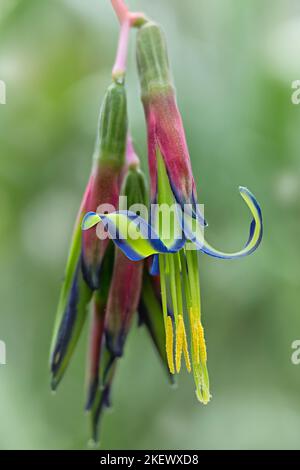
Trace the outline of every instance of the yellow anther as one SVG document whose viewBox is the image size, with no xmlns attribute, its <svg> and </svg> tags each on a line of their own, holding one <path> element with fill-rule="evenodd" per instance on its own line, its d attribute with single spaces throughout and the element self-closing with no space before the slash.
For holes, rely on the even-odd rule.
<svg viewBox="0 0 300 470">
<path fill-rule="evenodd" d="M 205 339 L 204 334 L 204 329 L 199 319 L 198 325 L 199 343 L 200 358 L 201 362 L 205 364 L 207 360 L 207 355 Z"/>
<path fill-rule="evenodd" d="M 173 330 L 172 321 L 170 316 L 167 316 L 166 323 L 166 351 L 168 364 L 171 374 L 175 374 L 174 360 L 173 351 Z"/>
<path fill-rule="evenodd" d="M 177 373 L 179 373 L 181 368 L 181 359 L 183 348 L 183 343 L 185 331 L 183 318 L 182 315 L 178 315 L 177 323 L 176 336 L 176 358 L 175 356 L 176 362 L 176 369 Z"/>
</svg>

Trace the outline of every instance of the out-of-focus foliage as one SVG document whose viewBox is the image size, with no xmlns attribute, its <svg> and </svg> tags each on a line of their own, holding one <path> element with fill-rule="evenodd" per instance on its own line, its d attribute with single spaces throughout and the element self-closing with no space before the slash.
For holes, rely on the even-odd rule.
<svg viewBox="0 0 300 470">
<path fill-rule="evenodd" d="M 113 390 L 114 413 L 105 414 L 102 448 L 299 448 L 300 400 L 300 367 L 291 364 L 291 342 L 300 337 L 300 183 L 299 133 L 300 123 L 300 106 L 291 105 L 291 82 L 300 78 L 300 11 L 298 2 L 290 0 L 253 0 L 248 2 L 232 0 L 130 0 L 131 9 L 142 10 L 164 25 L 199 194 L 209 225 L 207 236 L 216 245 L 229 250 L 246 241 L 248 213 L 237 191 L 239 183 L 250 188 L 262 204 L 265 226 L 263 244 L 253 256 L 233 262 L 200 257 L 204 321 L 206 332 L 213 399 L 206 408 L 196 403 L 191 376 L 180 376 L 179 390 L 170 389 L 160 364 L 144 331 L 133 327 Z M 49 391 L 48 349 L 73 222 L 88 177 L 100 102 L 108 84 L 117 40 L 118 26 L 108 0 L 0 0 L 0 78 L 7 83 L 7 104 L 0 106 L 0 337 L 7 344 L 7 366 L 0 366 L 0 448 L 57 448 L 66 449 L 85 448 L 88 433 L 83 411 L 84 400 L 83 387 L 86 341 L 86 333 L 82 337 L 71 367 L 54 398 Z M 131 130 L 146 168 L 145 128 L 137 81 L 133 40 L 130 55 L 128 82 Z"/>
</svg>

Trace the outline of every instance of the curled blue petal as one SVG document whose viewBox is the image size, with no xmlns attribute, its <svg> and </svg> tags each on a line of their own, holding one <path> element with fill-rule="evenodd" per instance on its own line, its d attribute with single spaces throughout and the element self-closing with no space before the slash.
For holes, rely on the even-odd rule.
<svg viewBox="0 0 300 470">
<path fill-rule="evenodd" d="M 206 241 L 204 237 L 200 240 L 195 240 L 194 242 L 199 250 L 210 256 L 219 258 L 224 259 L 234 259 L 246 256 L 250 254 L 256 250 L 261 242 L 263 234 L 263 227 L 262 214 L 261 209 L 255 197 L 247 188 L 243 187 L 239 187 L 240 193 L 250 210 L 252 214 L 253 218 L 250 225 L 250 231 L 248 240 L 245 246 L 240 250 L 236 252 L 230 253 L 226 253 L 215 249 Z"/>
<path fill-rule="evenodd" d="M 98 224 L 101 220 L 100 216 L 97 213 L 93 212 L 89 212 L 84 215 L 81 226 L 82 230 L 87 230 Z"/>
</svg>

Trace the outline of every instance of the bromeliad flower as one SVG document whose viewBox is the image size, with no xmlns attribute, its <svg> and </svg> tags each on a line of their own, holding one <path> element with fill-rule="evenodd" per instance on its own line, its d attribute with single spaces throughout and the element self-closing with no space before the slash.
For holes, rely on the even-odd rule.
<svg viewBox="0 0 300 470">
<path fill-rule="evenodd" d="M 106 210 L 110 211 L 118 206 L 118 201 L 123 167 L 125 160 L 125 152 L 127 129 L 127 108 L 124 84 L 114 82 L 108 89 L 106 93 L 100 114 L 99 123 L 99 134 L 97 137 L 96 147 L 94 155 L 94 162 L 91 179 L 91 188 L 87 198 L 86 205 L 89 210 L 94 209 L 103 204 L 106 206 Z M 83 233 L 82 248 L 82 267 L 84 276 L 86 281 L 92 290 L 98 289 L 100 283 L 100 278 L 101 264 L 109 239 L 99 240 L 96 233 L 90 232 Z"/>
<path fill-rule="evenodd" d="M 127 115 L 125 90 L 123 84 L 113 83 L 108 89 L 100 112 L 99 127 L 93 162 L 93 168 L 77 218 L 74 231 L 63 284 L 60 296 L 51 348 L 50 363 L 52 378 L 52 389 L 56 388 L 70 360 L 78 339 L 86 316 L 87 306 L 91 299 L 93 291 L 99 288 L 102 263 L 109 241 L 108 239 L 100 240 L 95 232 L 87 232 L 82 234 L 80 227 L 84 213 L 88 210 L 96 210 L 99 205 L 104 204 L 106 208 L 112 210 L 117 208 L 122 172 L 125 160 L 125 153 L 127 129 Z"/>
<path fill-rule="evenodd" d="M 97 441 L 100 418 L 103 410 L 109 406 L 111 388 L 117 365 L 118 359 L 122 356 L 126 339 L 134 315 L 139 309 L 141 322 L 145 324 L 160 355 L 167 368 L 166 355 L 163 346 L 163 322 L 160 302 L 153 293 L 153 288 L 143 275 L 144 261 L 133 262 L 106 237 L 99 239 L 94 231 L 82 233 L 80 228 L 84 213 L 89 209 L 95 209 L 100 206 L 109 210 L 120 205 L 122 211 L 122 203 L 146 205 L 147 193 L 143 174 L 139 168 L 139 160 L 133 149 L 131 139 L 127 137 L 127 124 L 126 101 L 124 84 L 114 83 L 108 89 L 100 112 L 99 129 L 92 173 L 77 219 L 60 299 L 51 349 L 50 361 L 52 377 L 52 389 L 56 388 L 70 361 L 86 317 L 88 304 L 92 300 L 90 334 L 87 370 L 87 386 L 86 409 L 89 413 L 93 440 Z M 126 147 L 126 161 L 124 157 Z M 126 197 L 125 201 L 120 196 Z"/>
<path fill-rule="evenodd" d="M 104 274 L 105 278 L 101 280 L 100 287 L 96 293 L 96 299 L 91 328 L 91 336 L 87 384 L 88 390 L 86 409 L 90 411 L 92 436 L 96 442 L 97 436 L 98 424 L 103 408 L 109 406 L 110 390 L 118 359 L 123 355 L 124 344 L 134 315 L 139 303 L 142 283 L 143 261 L 133 263 L 117 248 L 106 257 L 107 265 Z M 135 196 L 139 202 L 139 197 L 143 191 L 143 176 L 136 167 L 128 170 L 121 194 L 128 197 L 128 189 L 135 188 Z"/>
<path fill-rule="evenodd" d="M 143 16 L 139 14 L 130 14 L 130 21 L 126 19 L 122 26 L 116 63 L 113 70 L 113 84 L 108 88 L 100 113 L 99 128 L 92 172 L 77 218 L 59 302 L 50 354 L 51 382 L 52 389 L 56 389 L 70 361 L 83 326 L 86 317 L 88 304 L 92 303 L 89 349 L 87 369 L 87 386 L 86 409 L 89 413 L 93 440 L 97 441 L 99 422 L 102 412 L 110 404 L 110 392 L 119 357 L 122 356 L 127 335 L 135 313 L 139 311 L 139 323 L 145 325 L 167 371 L 168 370 L 166 354 L 164 346 L 164 330 L 161 299 L 155 290 L 153 283 L 154 278 L 149 279 L 148 268 L 144 270 L 144 261 L 132 262 L 119 248 L 114 246 L 105 233 L 105 225 L 101 225 L 101 236 L 93 231 L 81 233 L 82 216 L 88 211 L 94 211 L 100 207 L 107 214 L 116 208 L 123 209 L 123 199 L 119 205 L 119 195 L 126 196 L 129 205 L 145 205 L 147 197 L 144 176 L 139 167 L 139 161 L 127 132 L 127 114 L 125 88 L 124 84 L 126 47 L 130 25 L 143 23 Z M 113 3 L 120 5 L 119 0 Z M 126 161 L 124 157 L 126 148 Z"/>
<path fill-rule="evenodd" d="M 106 407 L 110 406 L 110 394 L 114 376 L 116 372 L 118 360 L 123 354 L 125 342 L 136 311 L 140 311 L 140 321 L 146 325 L 163 362 L 167 365 L 163 342 L 164 334 L 161 307 L 161 303 L 154 293 L 154 289 L 145 272 L 143 277 L 144 263 L 143 259 L 133 263 L 117 246 L 112 254 L 107 251 L 104 259 L 103 272 L 99 289 L 96 291 L 90 337 L 90 348 L 88 370 L 88 392 L 86 408 L 89 412 L 93 440 L 97 442 L 99 423 L 102 412 Z M 137 158 L 133 158 L 133 148 L 129 138 L 127 149 L 127 160 L 129 164 L 122 188 L 120 202 L 120 208 L 122 211 L 123 196 L 130 206 L 146 204 L 146 193 L 144 175 L 140 170 Z"/>
<path fill-rule="evenodd" d="M 193 369 L 197 397 L 202 403 L 207 403 L 210 397 L 208 376 L 206 363 L 207 358 L 203 327 L 201 319 L 200 288 L 197 249 L 212 256 L 227 259 L 245 256 L 255 250 L 260 241 L 262 233 L 262 218 L 260 209 L 253 195 L 245 188 L 240 188 L 241 194 L 249 207 L 253 217 L 250 227 L 250 237 L 244 248 L 236 253 L 226 253 L 216 250 L 209 245 L 204 238 L 200 239 L 197 234 L 191 241 L 186 237 L 183 228 L 182 233 L 183 238 L 180 245 L 174 239 L 168 244 L 151 225 L 144 219 L 132 212 L 122 210 L 108 214 L 87 213 L 82 224 L 83 230 L 87 230 L 99 222 L 104 223 L 114 242 L 130 260 L 137 262 L 148 257 L 155 256 L 155 266 L 158 257 L 157 271 L 152 267 L 152 272 L 160 275 L 162 302 L 164 318 L 167 356 L 170 372 L 173 374 L 180 371 L 182 354 L 183 354 L 188 372 Z M 189 352 L 187 336 L 185 325 L 187 319 L 189 323 L 191 339 Z M 158 187 L 167 187 L 168 183 L 167 178 L 159 179 Z"/>
<path fill-rule="evenodd" d="M 193 371 L 197 399 L 206 405 L 210 399 L 210 395 L 206 348 L 201 310 L 198 251 L 221 259 L 234 259 L 249 255 L 259 246 L 262 236 L 262 217 L 260 208 L 255 198 L 247 188 L 240 187 L 240 193 L 253 216 L 248 241 L 242 249 L 233 253 L 226 253 L 213 248 L 204 237 L 206 222 L 197 202 L 197 195 L 182 121 L 177 105 L 169 64 L 165 39 L 160 27 L 140 14 L 130 13 L 122 0 L 111 0 L 121 22 L 120 38 L 116 61 L 113 70 L 113 83 L 107 91 L 100 115 L 99 130 L 92 172 L 77 219 L 59 303 L 51 351 L 52 388 L 56 388 L 68 365 L 84 323 L 88 304 L 92 299 L 92 311 L 87 372 L 87 386 L 86 409 L 89 413 L 93 440 L 97 440 L 99 423 L 103 411 L 110 403 L 111 389 L 120 358 L 123 354 L 128 332 L 137 311 L 140 323 L 146 326 L 171 381 L 180 372 L 183 360 L 188 371 Z M 127 128 L 127 113 L 124 81 L 128 41 L 131 25 L 139 28 L 137 40 L 137 60 L 148 133 L 148 154 L 151 189 L 150 215 L 144 179 Z M 117 200 L 121 194 L 127 198 L 126 205 L 124 199 Z M 91 230 L 97 224 L 100 231 Z"/>
<path fill-rule="evenodd" d="M 88 213 L 83 220 L 82 229 L 87 230 L 100 221 L 105 223 L 110 234 L 115 243 L 129 259 L 137 261 L 154 255 L 152 272 L 160 275 L 160 279 L 166 343 L 166 350 L 169 368 L 172 374 L 180 371 L 182 354 L 188 371 L 192 369 L 196 386 L 196 394 L 199 400 L 206 404 L 210 398 L 206 348 L 201 314 L 200 290 L 197 249 L 211 256 L 226 259 L 233 259 L 248 255 L 259 246 L 262 236 L 262 217 L 260 208 L 255 198 L 247 188 L 240 187 L 240 193 L 252 213 L 253 219 L 250 226 L 250 234 L 245 247 L 235 253 L 226 253 L 215 249 L 208 243 L 203 235 L 203 228 L 206 224 L 197 204 L 197 197 L 185 135 L 180 114 L 178 109 L 169 66 L 165 39 L 160 26 L 148 21 L 139 29 L 137 43 L 137 59 L 148 132 L 148 151 L 151 186 L 151 201 L 155 208 L 148 220 L 128 211 L 120 211 L 106 215 L 93 213 Z M 160 209 L 163 206 L 175 211 L 166 236 L 162 226 L 162 215 Z M 189 342 L 185 325 L 188 320 L 190 336 Z"/>
</svg>

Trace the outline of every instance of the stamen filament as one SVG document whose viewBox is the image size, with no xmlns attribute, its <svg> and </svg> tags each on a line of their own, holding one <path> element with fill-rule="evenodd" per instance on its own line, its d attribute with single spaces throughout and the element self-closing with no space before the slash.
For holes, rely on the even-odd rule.
<svg viewBox="0 0 300 470">
<path fill-rule="evenodd" d="M 174 258 L 175 274 L 176 289 L 177 297 L 177 303 L 179 311 L 181 314 L 183 311 L 183 302 L 182 295 L 181 278 L 180 274 L 181 270 L 179 254 L 180 253 L 176 253 Z"/>
<path fill-rule="evenodd" d="M 162 300 L 162 305 L 163 313 L 164 317 L 165 331 L 167 330 L 167 296 L 166 283 L 165 266 L 164 259 L 164 255 L 159 255 L 159 259 L 160 279 L 161 292 Z"/>
<path fill-rule="evenodd" d="M 200 283 L 199 277 L 197 253 L 192 250 L 185 250 L 186 258 L 187 273 L 185 277 L 187 278 L 186 283 L 189 283 L 190 301 L 190 306 L 189 311 L 191 334 L 191 340 L 192 360 L 194 379 L 196 386 L 196 395 L 199 401 L 205 404 L 210 400 L 209 385 L 209 379 L 206 364 L 207 360 L 206 343 L 205 345 L 204 330 L 201 321 Z"/>
<path fill-rule="evenodd" d="M 165 272 L 168 276 L 170 273 L 169 260 L 167 255 L 164 256 L 165 266 Z"/>
<path fill-rule="evenodd" d="M 187 371 L 189 372 L 191 371 L 191 367 L 188 349 L 186 334 L 183 317 L 184 316 L 180 315 L 178 317 L 178 321 L 176 339 L 176 369 L 177 373 L 179 373 L 181 368 L 181 361 L 182 353 L 183 351 L 184 355 Z"/>
<path fill-rule="evenodd" d="M 198 330 L 198 323 L 196 318 L 195 317 L 195 313 L 193 308 L 191 308 L 190 311 L 190 324 L 191 328 L 192 344 L 192 359 L 194 364 L 199 364 L 200 362 L 200 346 Z"/>
<path fill-rule="evenodd" d="M 183 280 L 184 289 L 187 306 L 188 311 L 189 311 L 192 305 L 190 286 L 187 273 L 186 256 L 185 258 L 184 250 L 181 250 L 180 252 L 181 268 L 183 269 L 181 269 Z"/>
<path fill-rule="evenodd" d="M 172 302 L 175 321 L 176 327 L 177 325 L 177 321 L 179 312 L 178 311 L 177 293 L 176 284 L 176 278 L 174 262 L 174 258 L 172 254 L 170 254 L 168 259 L 169 259 L 170 279 L 170 286 Z"/>
<path fill-rule="evenodd" d="M 207 360 L 206 346 L 203 326 L 201 320 L 200 282 L 199 277 L 197 252 L 193 250 L 182 249 L 179 253 L 164 255 L 159 255 L 159 259 L 161 283 L 163 310 L 165 323 L 166 337 L 166 349 L 168 365 L 171 373 L 180 372 L 181 368 L 182 353 L 184 356 L 186 367 L 189 373 L 192 368 L 196 387 L 196 395 L 199 401 L 205 404 L 210 400 L 208 371 L 206 366 Z M 183 313 L 186 306 L 189 318 L 191 345 L 190 343 L 191 358 L 190 357 Z M 169 296 L 170 304 L 174 317 L 171 317 L 168 312 L 168 297 Z M 183 300 L 183 292 L 185 296 Z"/>
<path fill-rule="evenodd" d="M 190 373 L 191 371 L 191 365 L 189 353 L 188 347 L 187 338 L 185 330 L 184 329 L 183 344 L 183 350 L 185 361 L 186 367 L 188 372 Z"/>
</svg>

